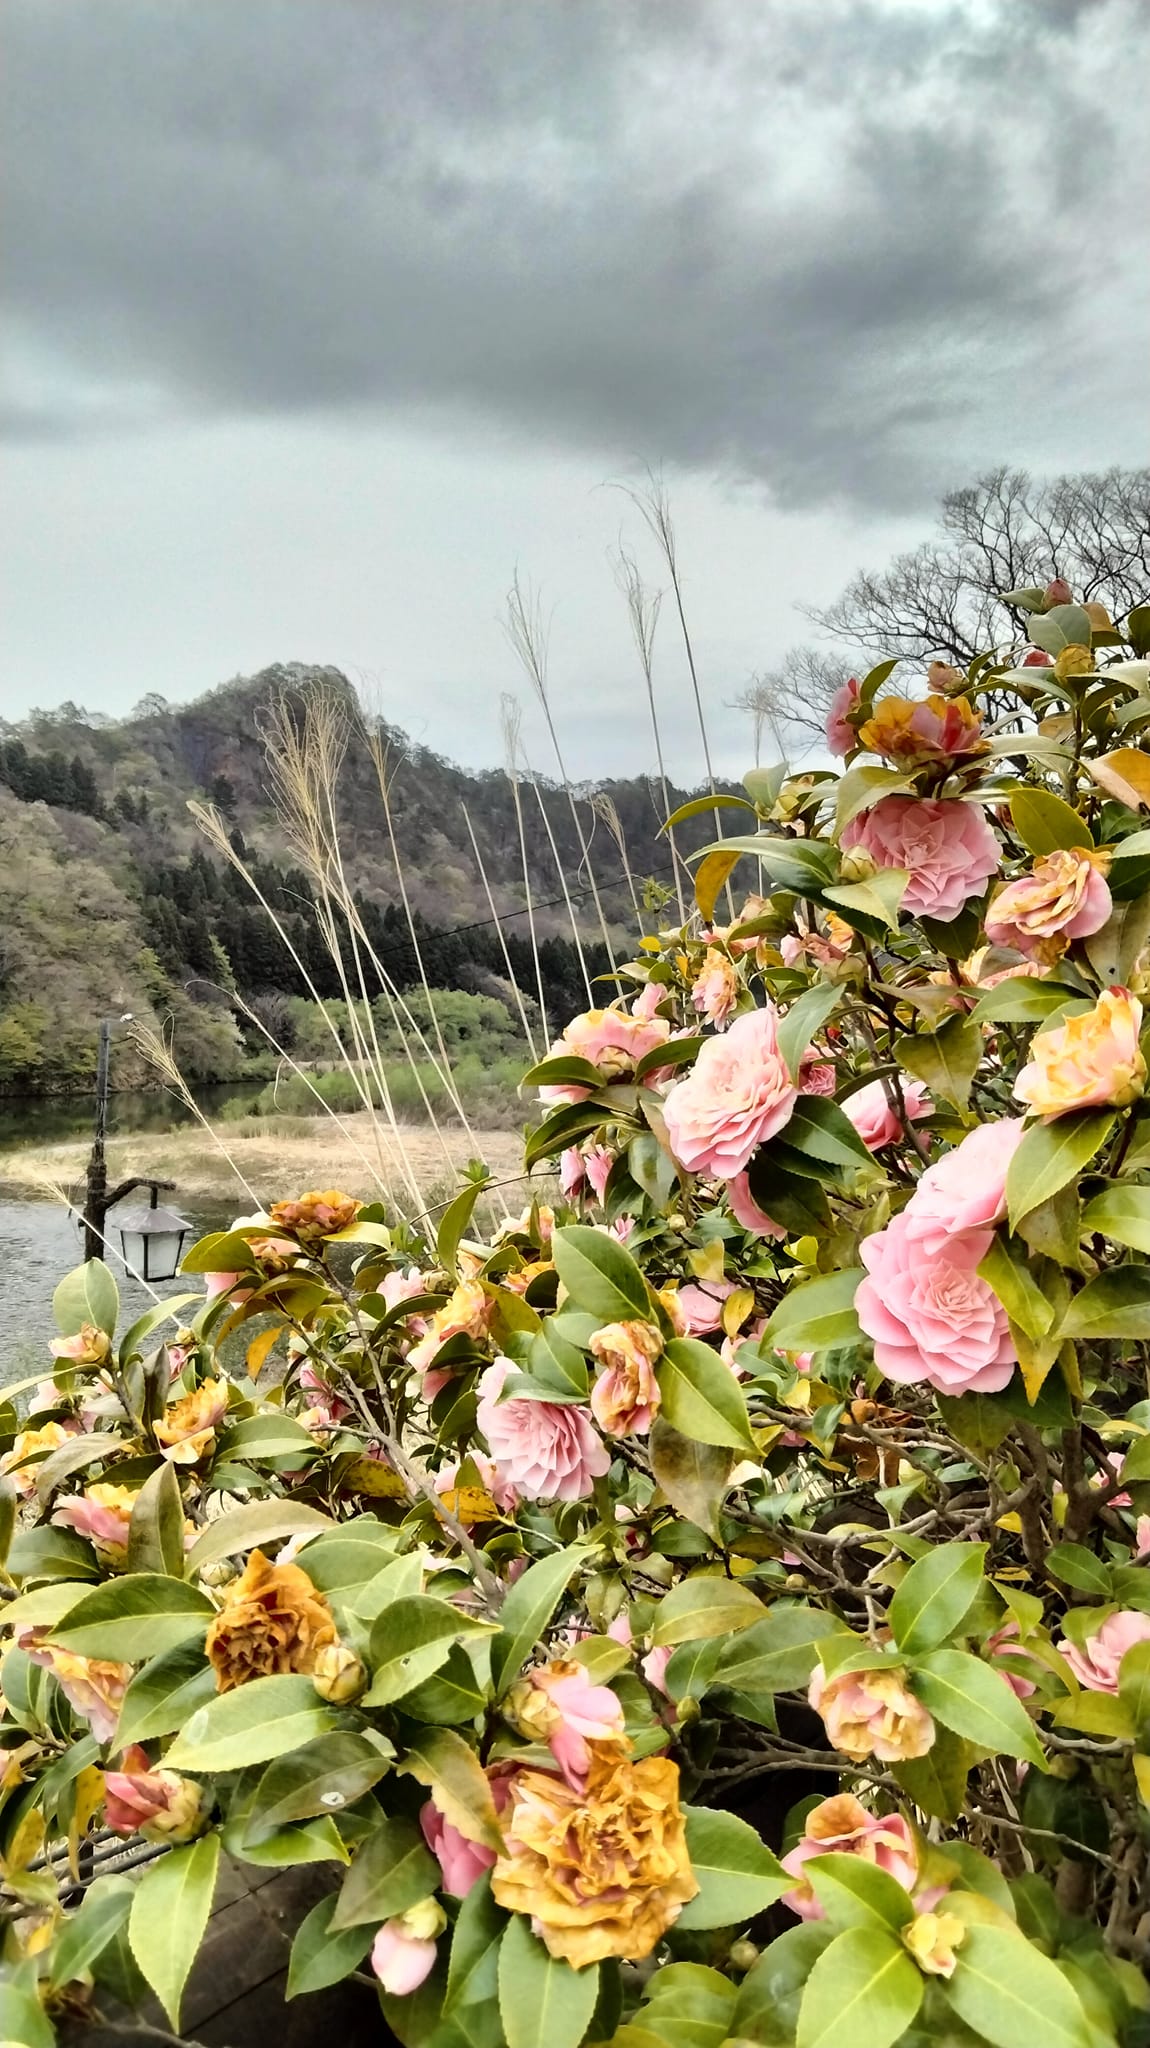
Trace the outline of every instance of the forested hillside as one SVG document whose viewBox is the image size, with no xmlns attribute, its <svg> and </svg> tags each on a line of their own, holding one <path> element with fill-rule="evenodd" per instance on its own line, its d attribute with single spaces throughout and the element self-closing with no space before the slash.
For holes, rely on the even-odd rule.
<svg viewBox="0 0 1150 2048">
<path fill-rule="evenodd" d="M 122 722 L 68 704 L 15 726 L 0 723 L 0 1092 L 67 1092 L 91 1085 L 98 1018 L 127 1010 L 171 1026 L 177 1057 L 189 1080 L 228 1079 L 246 1070 L 259 1039 L 234 1006 L 235 994 L 274 1019 L 307 990 L 305 979 L 241 876 L 203 837 L 187 807 L 195 797 L 216 805 L 263 894 L 274 904 L 315 987 L 323 997 L 339 995 L 338 980 L 316 925 L 312 895 L 271 799 L 260 727 L 270 701 L 322 684 L 351 693 L 339 672 L 291 665 L 228 683 L 187 705 L 149 696 Z M 492 889 L 517 980 L 530 991 L 534 978 L 513 788 L 503 771 L 469 772 L 387 730 L 393 816 L 409 896 L 432 985 L 507 996 L 506 962 L 468 831 L 468 817 Z M 567 792 L 545 783 L 520 789 L 546 1003 L 556 1018 L 579 1008 L 583 987 L 549 827 L 595 972 L 606 966 Z M 416 986 L 418 971 L 374 768 L 366 747 L 350 747 L 337 785 L 339 823 L 364 924 L 387 973 L 401 990 Z M 644 778 L 598 784 L 615 808 L 636 885 L 671 880 L 658 789 Z M 607 917 L 618 935 L 634 932 L 634 914 L 620 850 L 587 792 L 580 792 L 579 814 Z M 700 844 L 714 832 L 710 816 L 691 822 L 680 844 Z M 118 1080 L 147 1083 L 122 1047 Z"/>
</svg>

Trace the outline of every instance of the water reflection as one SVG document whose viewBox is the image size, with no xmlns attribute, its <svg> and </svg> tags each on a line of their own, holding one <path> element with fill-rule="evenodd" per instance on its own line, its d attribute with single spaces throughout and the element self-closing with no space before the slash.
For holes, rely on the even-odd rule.
<svg viewBox="0 0 1150 2048">
<path fill-rule="evenodd" d="M 62 1097 L 0 1096 L 0 1152 L 31 1146 L 87 1138 L 93 1128 L 95 1095 L 77 1095 Z M 128 1091 L 112 1094 L 109 1105 L 109 1135 L 139 1132 L 164 1132 L 191 1122 L 192 1112 L 179 1098 L 162 1091 L 138 1092 Z M 196 1102 L 209 1120 L 219 1117 L 227 1105 L 241 1105 L 244 1109 L 254 1104 L 265 1083 L 255 1082 L 217 1084 L 194 1090 Z"/>
</svg>

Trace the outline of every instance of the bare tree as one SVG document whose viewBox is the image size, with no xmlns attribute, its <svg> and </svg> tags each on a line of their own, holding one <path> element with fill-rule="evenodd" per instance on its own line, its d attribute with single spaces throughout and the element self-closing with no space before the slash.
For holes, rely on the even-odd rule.
<svg viewBox="0 0 1150 2048">
<path fill-rule="evenodd" d="M 1078 599 L 1103 601 L 1117 618 L 1150 594 L 1150 469 L 1092 472 L 1041 481 L 1002 466 L 942 500 L 936 537 L 898 556 L 882 572 L 860 571 L 829 608 L 802 607 L 806 617 L 837 645 L 825 652 L 808 646 L 791 649 L 778 668 L 761 679 L 771 691 L 778 718 L 806 733 L 820 732 L 829 698 L 846 676 L 890 655 L 918 663 L 937 657 L 965 666 L 986 649 L 1018 640 L 1024 613 L 1002 605 L 1002 594 L 1064 577 Z"/>
</svg>

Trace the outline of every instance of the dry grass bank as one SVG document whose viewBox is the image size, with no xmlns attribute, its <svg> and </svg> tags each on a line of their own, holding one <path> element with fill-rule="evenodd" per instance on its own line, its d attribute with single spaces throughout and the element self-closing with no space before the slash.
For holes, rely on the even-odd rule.
<svg viewBox="0 0 1150 2048">
<path fill-rule="evenodd" d="M 381 1139 L 382 1159 L 369 1116 L 346 1116 L 343 1130 L 328 1118 L 271 1118 L 220 1124 L 217 1143 L 197 1125 L 166 1133 L 134 1133 L 108 1141 L 109 1182 L 144 1173 L 175 1183 L 175 1202 L 252 1206 L 244 1181 L 261 1204 L 294 1195 L 306 1188 L 336 1186 L 365 1199 L 379 1198 L 368 1160 L 398 1194 L 404 1181 L 396 1146 L 385 1134 Z M 452 1163 L 460 1167 L 478 1151 L 498 1180 L 508 1180 L 522 1172 L 522 1140 L 516 1132 L 476 1130 L 474 1144 L 461 1132 L 444 1133 L 447 1151 L 427 1125 L 402 1130 L 402 1143 L 411 1168 L 428 1201 L 452 1185 Z M 69 1195 L 80 1188 L 90 1147 L 87 1141 L 69 1141 L 0 1152 L 0 1193 L 28 1197 L 63 1188 Z M 519 1190 L 508 1186 L 508 1201 L 515 1203 Z"/>
</svg>

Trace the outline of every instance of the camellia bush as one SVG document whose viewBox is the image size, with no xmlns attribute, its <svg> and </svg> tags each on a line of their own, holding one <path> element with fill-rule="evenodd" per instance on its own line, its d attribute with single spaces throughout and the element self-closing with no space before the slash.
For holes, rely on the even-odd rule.
<svg viewBox="0 0 1150 2048">
<path fill-rule="evenodd" d="M 895 684 L 889 662 L 838 694 L 827 736 L 842 772 L 755 771 L 736 828 L 701 858 L 693 923 L 644 938 L 600 1008 L 575 1019 L 526 1082 L 540 1102 L 526 1163 L 549 1177 L 543 1198 L 494 1229 L 476 1176 L 427 1230 L 332 1190 L 283 1201 L 198 1244 L 184 1263 L 191 1291 L 121 1333 L 113 1276 L 93 1262 L 59 1288 L 54 1370 L 4 1439 L 2 2038 L 43 2048 L 57 2019 L 156 1996 L 172 2025 L 210 1913 L 221 1852 L 262 1868 L 318 1862 L 332 1881 L 293 1936 L 288 1997 L 364 1974 L 405 2048 L 719 2048 L 720 2043 L 865 2048 L 1134 2048 L 1150 2036 L 1150 1124 L 1140 998 L 1150 983 L 1150 671 L 1146 609 L 1120 623 L 1057 585 L 1009 595 L 1030 645 Z M 164 1848 L 140 1873 L 82 1879 L 96 1828 Z"/>
</svg>

